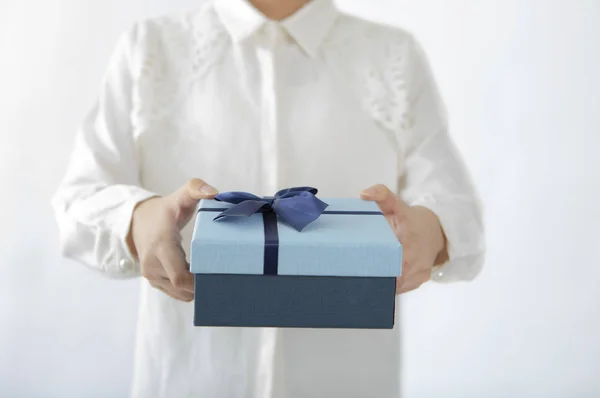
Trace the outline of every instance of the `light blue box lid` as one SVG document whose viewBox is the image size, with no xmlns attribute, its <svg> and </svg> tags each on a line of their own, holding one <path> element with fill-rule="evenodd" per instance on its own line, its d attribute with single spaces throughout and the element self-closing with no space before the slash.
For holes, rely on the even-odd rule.
<svg viewBox="0 0 600 398">
<path fill-rule="evenodd" d="M 339 276 L 378 277 L 392 277 L 401 275 L 402 247 L 383 214 L 322 214 L 318 219 L 299 232 L 285 223 L 278 221 L 279 250 L 278 255 L 278 275 Z M 263 274 L 264 262 L 264 227 L 263 216 L 260 212 L 247 217 L 213 221 L 220 211 L 199 211 L 196 218 L 191 247 L 190 269 L 192 273 L 219 274 Z M 350 211 L 380 212 L 376 203 L 357 199 L 321 199 L 330 205 L 325 212 Z M 233 206 L 216 200 L 202 200 L 199 205 L 199 209 L 221 209 Z"/>
</svg>

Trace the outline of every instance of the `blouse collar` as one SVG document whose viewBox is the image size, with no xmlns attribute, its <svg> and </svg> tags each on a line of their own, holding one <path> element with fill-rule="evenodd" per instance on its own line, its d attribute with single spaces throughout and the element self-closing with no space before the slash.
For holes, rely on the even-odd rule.
<svg viewBox="0 0 600 398">
<path fill-rule="evenodd" d="M 249 38 L 268 22 L 274 22 L 282 27 L 309 56 L 316 57 L 319 48 L 333 24 L 339 13 L 333 0 L 312 0 L 286 19 L 277 22 L 271 21 L 246 0 L 215 0 L 215 9 L 225 27 L 235 42 L 241 42 Z"/>
</svg>

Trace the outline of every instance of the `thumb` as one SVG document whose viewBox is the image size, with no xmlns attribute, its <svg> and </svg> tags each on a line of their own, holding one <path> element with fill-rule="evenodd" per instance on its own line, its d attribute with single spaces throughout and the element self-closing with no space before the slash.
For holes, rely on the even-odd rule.
<svg viewBox="0 0 600 398">
<path fill-rule="evenodd" d="M 200 179 L 195 178 L 190 180 L 173 194 L 175 204 L 181 212 L 185 213 L 189 211 L 193 211 L 200 200 L 212 198 L 219 193 L 215 188 Z"/>
<path fill-rule="evenodd" d="M 360 195 L 362 199 L 367 200 L 376 201 L 382 212 L 386 215 L 394 214 L 399 215 L 403 214 L 408 207 L 408 205 L 403 201 L 386 186 L 382 184 L 378 184 L 362 191 Z"/>
</svg>

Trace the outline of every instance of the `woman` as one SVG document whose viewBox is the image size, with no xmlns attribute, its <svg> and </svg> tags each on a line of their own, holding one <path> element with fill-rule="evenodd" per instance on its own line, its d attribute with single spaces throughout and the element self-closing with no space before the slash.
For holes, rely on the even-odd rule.
<svg viewBox="0 0 600 398">
<path fill-rule="evenodd" d="M 468 176 L 448 136 L 443 110 L 425 58 L 412 37 L 401 30 L 364 21 L 338 12 L 331 0 L 249 0 L 216 0 L 193 12 L 139 22 L 123 35 L 111 60 L 98 101 L 80 130 L 67 175 L 54 199 L 64 254 L 114 277 L 143 276 L 133 392 L 133 397 L 397 397 L 399 393 L 399 330 L 329 330 L 192 327 L 193 278 L 187 270 L 186 252 L 191 237 L 188 223 L 200 198 L 212 198 L 218 190 L 241 190 L 267 196 L 284 187 L 310 185 L 318 188 L 322 197 L 356 197 L 377 201 L 404 247 L 403 276 L 398 279 L 397 293 L 409 292 L 431 278 L 443 282 L 472 279 L 479 271 L 483 258 L 481 217 Z"/>
</svg>

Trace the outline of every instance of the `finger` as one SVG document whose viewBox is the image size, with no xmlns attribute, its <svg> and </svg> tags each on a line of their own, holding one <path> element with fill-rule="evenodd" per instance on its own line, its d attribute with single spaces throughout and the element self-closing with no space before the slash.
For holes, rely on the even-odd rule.
<svg viewBox="0 0 600 398">
<path fill-rule="evenodd" d="M 194 291 L 194 284 L 193 275 L 189 272 L 184 250 L 178 242 L 172 241 L 174 242 L 165 242 L 156 248 L 156 254 L 171 283 L 174 288 L 184 290 L 193 293 Z"/>
<path fill-rule="evenodd" d="M 407 205 L 385 185 L 381 184 L 377 184 L 362 191 L 360 195 L 362 199 L 367 200 L 376 201 L 382 212 L 387 215 L 401 213 Z"/>
<path fill-rule="evenodd" d="M 431 274 L 430 270 L 425 270 L 410 276 L 406 276 L 397 278 L 396 294 L 400 294 L 408 292 L 416 289 L 429 280 Z"/>
<path fill-rule="evenodd" d="M 194 299 L 194 294 L 186 290 L 175 288 L 172 284 L 169 278 L 165 277 L 161 277 L 157 282 L 164 291 L 169 292 L 169 294 L 179 300 L 188 302 Z"/>
<path fill-rule="evenodd" d="M 177 290 L 172 287 L 168 279 L 164 279 L 162 280 L 156 280 L 150 282 L 151 286 L 161 291 L 171 297 L 177 300 L 188 302 L 192 301 L 194 296 L 190 293 L 182 290 Z"/>
<path fill-rule="evenodd" d="M 413 283 L 409 284 L 406 284 L 402 286 L 396 291 L 396 295 L 404 294 L 409 292 L 415 290 L 421 286 L 421 283 Z"/>
<path fill-rule="evenodd" d="M 153 255 L 148 255 L 141 262 L 142 276 L 147 279 L 150 284 L 151 285 L 156 288 L 163 291 L 178 300 L 189 301 L 193 298 L 193 294 L 185 290 L 174 288 L 169 278 L 168 278 L 165 270 L 157 257 Z"/>
<path fill-rule="evenodd" d="M 201 199 L 209 199 L 218 194 L 218 190 L 200 179 L 195 178 L 188 181 L 185 185 L 175 192 L 175 197 L 176 205 L 183 210 L 188 209 L 195 209 L 196 206 Z"/>
<path fill-rule="evenodd" d="M 155 280 L 161 279 L 162 277 L 166 276 L 165 272 L 159 260 L 155 255 L 149 253 L 140 258 L 141 272 L 142 276 L 147 279 L 151 282 Z"/>
<path fill-rule="evenodd" d="M 418 262 L 419 262 L 417 257 L 409 244 L 405 244 L 405 243 L 401 241 L 403 245 L 402 262 L 402 275 L 407 277 L 411 274 L 416 273 L 413 271 L 419 271 L 419 268 L 417 266 Z"/>
<path fill-rule="evenodd" d="M 396 295 L 399 295 L 400 293 L 401 288 L 404 283 L 404 279 L 406 279 L 402 276 L 396 278 L 396 287 L 395 292 L 396 290 Z"/>
</svg>

